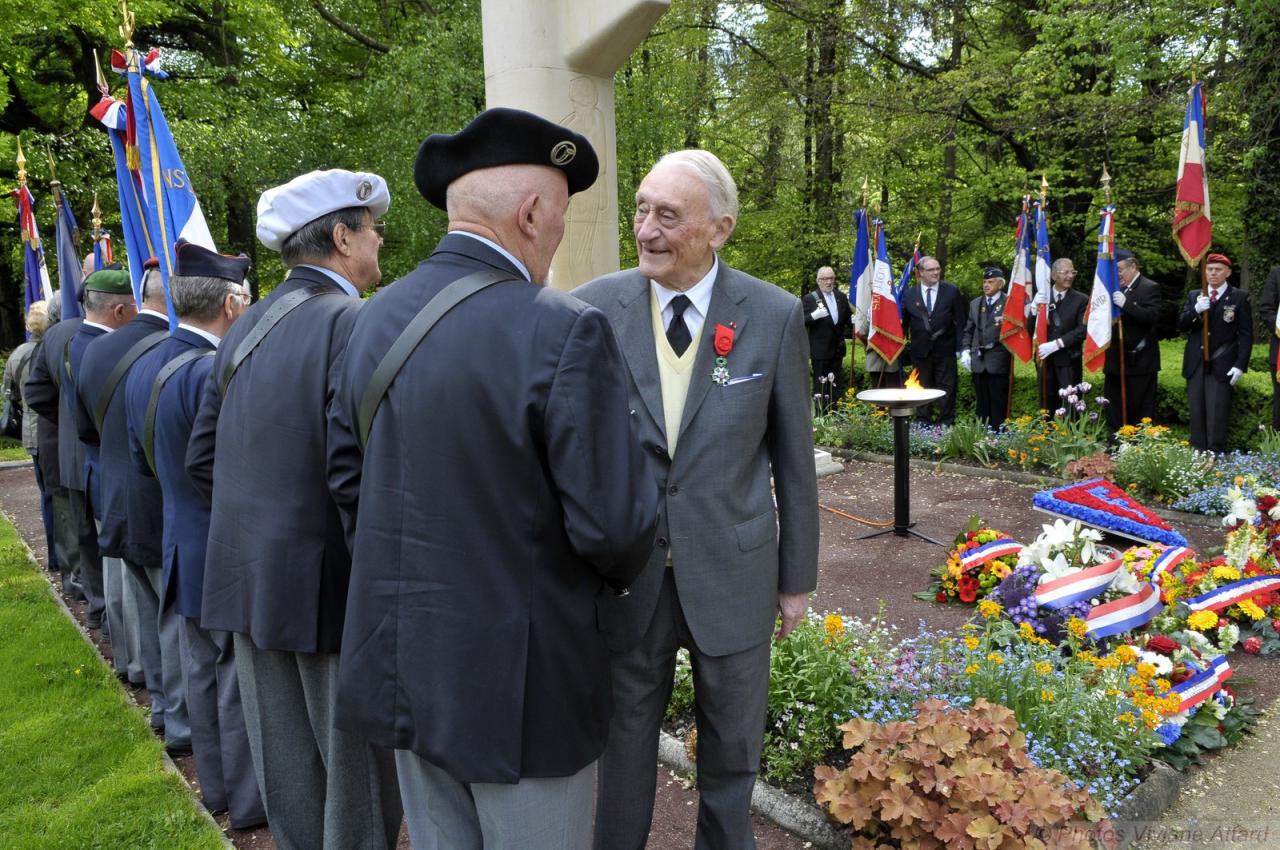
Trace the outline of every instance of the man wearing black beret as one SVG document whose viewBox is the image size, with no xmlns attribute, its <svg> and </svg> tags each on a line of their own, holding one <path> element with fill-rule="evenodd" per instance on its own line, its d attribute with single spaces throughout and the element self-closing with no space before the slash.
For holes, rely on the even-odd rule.
<svg viewBox="0 0 1280 850">
<path fill-rule="evenodd" d="M 1120 249 L 1115 254 L 1120 289 L 1113 294 L 1113 302 L 1120 310 L 1120 317 L 1105 355 L 1104 376 L 1104 393 L 1108 401 L 1107 415 L 1109 428 L 1117 430 L 1124 424 L 1138 424 L 1143 418 L 1154 419 L 1156 411 L 1157 381 L 1160 365 L 1158 329 L 1160 298 L 1158 284 L 1141 274 L 1138 259 L 1131 251 Z M 1122 386 L 1127 408 L 1122 403 Z M 1121 369 L 1122 347 L 1124 361 Z"/>
<path fill-rule="evenodd" d="M 170 289 L 179 324 L 170 337 L 141 357 L 128 374 L 124 392 L 130 452 L 135 474 L 150 487 L 160 486 L 162 531 L 156 544 L 161 551 L 163 598 L 180 627 L 176 649 L 180 648 L 193 753 L 202 799 L 209 812 L 229 810 L 231 828 L 246 829 L 265 823 L 266 817 L 249 748 L 235 664 L 234 645 L 230 633 L 210 631 L 199 627 L 205 554 L 209 525 L 209 508 L 192 485 L 185 466 L 186 449 L 201 395 L 219 341 L 244 310 L 248 300 L 241 284 L 250 261 L 245 257 L 227 257 L 200 246 L 180 240 Z"/>
<path fill-rule="evenodd" d="M 597 157 L 586 137 L 525 111 L 491 108 L 455 135 L 432 134 L 419 149 L 414 180 L 427 200 L 448 212 L 449 231 L 426 262 L 372 299 L 355 321 L 330 415 L 329 482 L 351 540 L 352 572 L 341 663 L 337 723 L 394 750 L 411 841 L 416 848 L 566 850 L 589 845 L 595 768 L 613 711 L 608 652 L 598 622 L 598 599 L 625 591 L 645 563 L 653 538 L 658 493 L 631 430 L 625 367 L 605 315 L 568 294 L 542 286 L 562 237 L 570 195 L 589 187 L 598 174 Z"/>
</svg>

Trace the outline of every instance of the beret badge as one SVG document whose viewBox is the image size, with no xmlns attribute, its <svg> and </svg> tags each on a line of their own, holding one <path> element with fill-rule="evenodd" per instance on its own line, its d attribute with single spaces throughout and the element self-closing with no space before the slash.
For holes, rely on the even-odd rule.
<svg viewBox="0 0 1280 850">
<path fill-rule="evenodd" d="M 357 188 L 356 193 L 357 200 L 363 201 L 367 200 L 371 195 L 373 191 L 373 187 L 371 182 L 366 180 L 361 182 Z"/>
<path fill-rule="evenodd" d="M 550 155 L 551 162 L 556 166 L 563 166 L 568 164 L 573 161 L 577 153 L 577 147 L 572 141 L 561 141 L 552 148 Z"/>
</svg>

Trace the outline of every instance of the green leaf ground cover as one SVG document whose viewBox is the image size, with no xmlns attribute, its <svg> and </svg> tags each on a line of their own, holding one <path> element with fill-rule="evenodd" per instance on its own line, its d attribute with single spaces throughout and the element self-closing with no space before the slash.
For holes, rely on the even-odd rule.
<svg viewBox="0 0 1280 850">
<path fill-rule="evenodd" d="M 219 831 L 201 812 L 181 778 L 164 767 L 162 743 L 151 734 L 141 709 L 131 703 L 102 660 L 59 609 L 9 520 L 0 516 L 0 845 L 7 850 L 73 850 L 77 848 L 194 849 L 223 847 Z"/>
</svg>

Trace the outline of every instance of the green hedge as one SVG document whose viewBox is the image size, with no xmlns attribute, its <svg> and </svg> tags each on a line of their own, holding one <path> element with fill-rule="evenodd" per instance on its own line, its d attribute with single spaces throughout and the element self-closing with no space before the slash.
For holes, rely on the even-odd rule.
<svg viewBox="0 0 1280 850">
<path fill-rule="evenodd" d="M 1249 371 L 1236 384 L 1228 435 L 1229 448 L 1248 450 L 1255 445 L 1259 428 L 1270 424 L 1272 390 L 1269 369 L 1269 342 L 1254 345 Z M 1179 338 L 1161 341 L 1161 370 L 1158 380 L 1156 421 L 1184 434 L 1189 426 L 1185 380 L 1181 374 L 1184 341 Z M 1015 416 L 1035 412 L 1039 406 L 1039 391 L 1034 364 L 1016 363 L 1012 409 Z M 974 387 L 972 377 L 961 369 L 958 384 L 957 413 L 973 413 L 976 409 Z M 854 383 L 859 388 L 870 386 L 865 369 L 864 349 L 859 345 L 850 357 L 854 362 Z M 1103 374 L 1086 372 L 1085 379 L 1094 385 L 1091 396 L 1102 394 Z"/>
</svg>

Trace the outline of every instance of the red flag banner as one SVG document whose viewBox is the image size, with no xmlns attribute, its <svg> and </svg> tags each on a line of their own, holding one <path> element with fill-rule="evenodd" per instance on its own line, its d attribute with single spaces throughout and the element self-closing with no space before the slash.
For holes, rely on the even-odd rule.
<svg viewBox="0 0 1280 850">
<path fill-rule="evenodd" d="M 1211 246 L 1212 232 L 1206 165 L 1204 123 L 1207 106 L 1201 82 L 1191 88 L 1184 123 L 1172 225 L 1173 236 L 1185 261 L 1192 267 L 1198 266 Z"/>
</svg>

